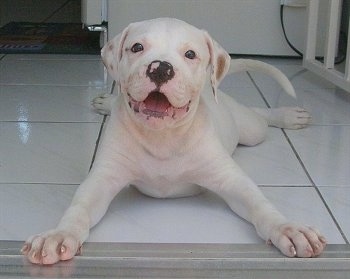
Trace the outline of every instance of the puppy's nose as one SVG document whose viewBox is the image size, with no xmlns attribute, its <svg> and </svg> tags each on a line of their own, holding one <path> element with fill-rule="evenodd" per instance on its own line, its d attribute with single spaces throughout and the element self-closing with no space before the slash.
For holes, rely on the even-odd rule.
<svg viewBox="0 0 350 279">
<path fill-rule="evenodd" d="M 166 61 L 154 60 L 156 61 L 151 62 L 148 67 L 146 73 L 146 74 L 150 79 L 151 81 L 155 83 L 158 87 L 164 83 L 165 83 L 170 80 L 174 77 L 175 73 L 171 64 Z"/>
</svg>

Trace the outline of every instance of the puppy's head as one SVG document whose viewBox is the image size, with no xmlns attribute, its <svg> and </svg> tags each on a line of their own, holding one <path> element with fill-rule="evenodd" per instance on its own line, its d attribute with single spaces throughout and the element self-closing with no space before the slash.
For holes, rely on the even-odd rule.
<svg viewBox="0 0 350 279">
<path fill-rule="evenodd" d="M 120 91 L 123 95 L 128 111 L 134 119 L 150 129 L 158 130 L 166 128 L 177 127 L 193 117 L 198 105 L 200 94 L 205 84 L 208 70 L 210 70 L 211 82 L 215 98 L 218 85 L 228 71 L 230 58 L 226 51 L 213 40 L 206 31 L 200 30 L 180 20 L 165 18 L 161 18 L 131 24 L 102 48 L 102 59 L 109 72 L 119 85 Z"/>
</svg>

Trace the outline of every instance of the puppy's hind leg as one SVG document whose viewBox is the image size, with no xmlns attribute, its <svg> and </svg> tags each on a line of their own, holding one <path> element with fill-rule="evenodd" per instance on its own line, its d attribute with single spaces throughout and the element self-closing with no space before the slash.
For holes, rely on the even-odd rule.
<svg viewBox="0 0 350 279">
<path fill-rule="evenodd" d="M 239 143 L 243 145 L 250 146 L 254 146 L 264 141 L 266 137 L 268 124 L 265 118 L 251 109 L 246 107 L 242 105 L 237 105 L 234 111 L 236 121 L 239 132 Z"/>
<path fill-rule="evenodd" d="M 94 98 L 92 102 L 92 105 L 96 111 L 100 114 L 105 115 L 110 115 L 112 106 L 113 103 L 116 98 L 116 96 L 117 95 L 108 93 L 101 96 Z"/>
<path fill-rule="evenodd" d="M 272 126 L 280 128 L 291 129 L 299 129 L 304 128 L 311 123 L 311 115 L 305 109 L 298 107 L 282 107 L 280 108 L 263 109 L 261 108 L 251 108 L 256 112 L 264 117 L 267 121 L 269 126 Z"/>
</svg>

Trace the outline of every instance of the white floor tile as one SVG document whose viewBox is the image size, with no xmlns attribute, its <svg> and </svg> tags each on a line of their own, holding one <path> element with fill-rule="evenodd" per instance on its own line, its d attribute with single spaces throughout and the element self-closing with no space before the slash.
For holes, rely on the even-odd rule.
<svg viewBox="0 0 350 279">
<path fill-rule="evenodd" d="M 252 147 L 238 146 L 233 155 L 234 159 L 251 178 L 259 185 L 274 185 L 278 186 L 289 185 L 293 186 L 300 185 L 312 185 L 302 168 L 299 162 L 294 154 L 281 130 L 276 128 L 269 128 L 266 140 L 262 143 L 256 146 Z"/>
<path fill-rule="evenodd" d="M 298 106 L 306 108 L 312 115 L 314 125 L 321 125 L 342 124 L 349 125 L 350 121 L 350 94 L 336 87 L 327 81 L 308 71 L 303 69 L 301 65 L 281 65 L 277 64 L 276 66 L 282 70 L 289 78 L 296 89 L 297 99 L 295 99 L 287 95 L 277 83 L 273 80 L 260 73 L 251 73 L 252 77 L 270 105 L 271 107 L 292 106 Z"/>
<path fill-rule="evenodd" d="M 16 85 L 0 85 L 0 121 L 25 121 L 58 122 L 100 122 L 103 117 L 94 112 L 91 105 L 91 101 L 97 96 L 108 92 L 108 88 L 103 88 L 75 86 L 40 86 L 24 85 L 20 86 Z"/>
<path fill-rule="evenodd" d="M 310 112 L 312 116 L 312 125 L 350 125 L 350 93 L 342 90 L 338 88 L 334 89 L 320 89 L 316 90 L 308 89 L 298 90 L 298 98 L 302 104 L 302 106 Z"/>
<path fill-rule="evenodd" d="M 236 88 L 243 88 L 245 87 L 254 88 L 254 85 L 251 80 L 249 76 L 246 72 L 239 72 L 241 73 L 227 74 L 220 84 L 219 88 L 224 89 L 231 88 L 229 89 Z"/>
<path fill-rule="evenodd" d="M 6 56 L 1 60 L 0 67 L 0 84 L 15 85 L 59 85 L 84 86 L 103 87 L 105 84 L 105 76 L 103 63 L 99 60 L 65 59 L 37 59 L 33 60 L 29 59 L 17 59 L 17 56 Z"/>
<path fill-rule="evenodd" d="M 303 224 L 315 227 L 326 237 L 329 244 L 344 244 L 345 242 L 324 205 L 318 195 L 315 189 L 311 187 L 267 187 L 262 189 L 267 198 L 290 220 Z"/>
<path fill-rule="evenodd" d="M 90 109 L 90 100 L 99 94 L 98 90 L 111 87 L 111 79 L 106 80 L 105 70 L 99 56 L 79 55 L 0 55 L 0 239 L 23 240 L 30 235 L 42 232 L 55 226 L 69 204 L 77 186 L 70 185 L 79 183 L 87 176 L 100 125 L 101 118 Z M 294 100 L 286 95 L 272 78 L 258 73 L 250 73 L 262 93 L 272 107 L 287 105 L 300 105 L 312 112 L 314 125 L 333 125 L 329 126 L 314 126 L 298 131 L 286 131 L 312 179 L 320 189 L 323 196 L 347 237 L 350 238 L 350 229 L 348 220 L 350 179 L 350 104 L 349 93 L 336 89 L 334 85 L 303 69 L 300 60 L 261 59 L 281 69 L 291 80 L 297 92 L 298 99 Z M 263 243 L 252 226 L 231 212 L 223 201 L 210 193 L 183 199 L 165 200 L 149 198 L 132 189 L 125 189 L 113 202 L 104 219 L 92 231 L 89 241 L 155 242 L 234 243 Z M 270 186 L 261 188 L 267 197 L 290 219 L 318 227 L 325 235 L 330 243 L 345 243 L 316 191 L 311 187 L 297 187 L 311 184 L 281 131 L 270 127 L 266 141 L 255 147 L 239 147 L 233 157 L 259 185 Z M 246 72 L 227 76 L 219 87 L 240 102 L 249 106 L 266 107 L 260 95 Z"/>
<path fill-rule="evenodd" d="M 266 63 L 279 67 L 287 65 L 292 65 L 301 66 L 302 64 L 302 59 L 298 58 L 294 58 L 290 57 L 288 58 L 270 57 L 265 57 L 261 56 L 261 57 L 252 58 Z"/>
<path fill-rule="evenodd" d="M 251 107 L 258 107 L 267 108 L 258 90 L 254 87 L 252 82 L 250 79 L 244 82 L 245 86 L 244 86 L 238 82 L 236 84 L 236 78 L 235 73 L 226 77 L 221 85 L 220 84 L 220 89 L 226 94 L 234 98 L 238 102 L 244 105 Z M 220 98 L 218 98 L 218 102 L 220 102 Z"/>
<path fill-rule="evenodd" d="M 0 122 L 0 183 L 80 183 L 88 172 L 100 126 L 98 123 L 40 123 L 20 122 L 16 123 L 6 122 Z"/>
<path fill-rule="evenodd" d="M 128 242 L 201 243 L 264 243 L 256 234 L 254 227 L 233 213 L 221 199 L 210 193 L 205 194 L 195 197 L 171 200 L 166 200 L 149 198 L 132 189 L 123 191 L 113 202 L 102 222 L 92 232 L 89 241 L 107 241 Z M 266 196 L 291 220 L 313 225 L 321 230 L 325 235 L 330 243 L 344 243 L 340 234 L 314 190 L 310 188 L 287 188 L 274 187 L 262 189 Z M 311 203 L 313 208 L 308 208 Z"/>
<path fill-rule="evenodd" d="M 345 186 L 350 187 L 350 144 L 350 126 L 311 126 L 305 129 L 295 131 L 287 130 L 287 133 L 302 160 L 316 185 L 321 186 L 335 185 L 336 186 Z"/>
<path fill-rule="evenodd" d="M 204 243 L 264 243 L 256 234 L 254 227 L 234 214 L 221 199 L 209 192 L 195 197 L 176 199 L 156 199 L 145 196 L 132 188 L 126 188 L 115 198 L 102 221 L 92 230 L 88 241 L 109 242 Z M 55 226 L 70 202 L 76 187 L 68 185 L 13 185 L 0 184 L 1 192 L 5 194 L 0 196 L 0 238 L 10 240 L 24 240 L 30 235 L 39 233 Z M 314 225 L 322 231 L 330 243 L 344 243 L 340 235 L 315 192 L 313 188 L 294 188 L 290 189 L 274 187 L 272 188 L 261 188 L 267 197 L 291 220 Z"/>
<path fill-rule="evenodd" d="M 288 96 L 285 92 L 272 90 L 265 88 L 261 88 L 262 91 L 270 106 L 272 107 L 295 106 L 303 107 L 311 113 L 312 119 L 312 125 L 350 125 L 350 93 L 344 91 L 338 88 L 334 88 L 302 89 L 304 88 L 296 89 L 297 99 Z"/>
<path fill-rule="evenodd" d="M 299 65 L 287 64 L 276 64 L 274 65 L 284 73 L 289 79 L 293 85 L 297 89 L 313 89 L 328 88 L 333 89 L 337 87 L 328 81 L 323 79 L 302 67 L 301 60 Z M 251 75 L 259 88 L 272 90 L 277 93 L 282 91 L 281 86 L 273 79 L 267 75 L 256 72 L 250 72 Z"/>
<path fill-rule="evenodd" d="M 107 213 L 101 223 L 95 227 L 92 231 L 89 241 L 106 242 L 144 242 L 177 243 L 256 243 L 262 242 L 256 234 L 254 229 L 251 225 L 232 213 L 226 204 L 219 198 L 211 193 L 207 193 L 194 197 L 175 199 L 156 199 L 145 196 L 133 188 L 129 188 L 122 191 L 112 203 Z"/>
<path fill-rule="evenodd" d="M 319 189 L 330 208 L 336 219 L 338 221 L 341 228 L 349 241 L 350 239 L 350 222 L 349 218 L 350 208 L 350 187 L 337 187 L 333 186 L 331 187 L 320 187 Z"/>
<path fill-rule="evenodd" d="M 289 188 L 281 187 L 268 187 L 262 189 L 267 198 L 290 220 L 300 223 L 315 227 L 326 237 L 329 244 L 344 244 L 345 242 L 318 195 L 315 189 L 311 187 L 287 187 Z"/>
<path fill-rule="evenodd" d="M 0 184 L 0 240 L 18 240 L 22 241 L 26 239 L 30 236 L 47 230 L 55 227 L 70 203 L 77 186 L 70 185 L 24 184 Z"/>
</svg>

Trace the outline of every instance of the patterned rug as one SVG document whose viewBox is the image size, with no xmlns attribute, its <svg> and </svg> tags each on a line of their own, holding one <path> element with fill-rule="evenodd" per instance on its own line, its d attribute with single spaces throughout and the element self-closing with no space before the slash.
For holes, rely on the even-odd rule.
<svg viewBox="0 0 350 279">
<path fill-rule="evenodd" d="M 15 53 L 69 54 L 100 54 L 100 32 L 90 32 L 85 29 L 82 29 L 82 25 L 78 23 L 40 23 L 18 22 L 11 22 L 0 28 L 0 53 L 4 53 L 8 54 Z"/>
</svg>

